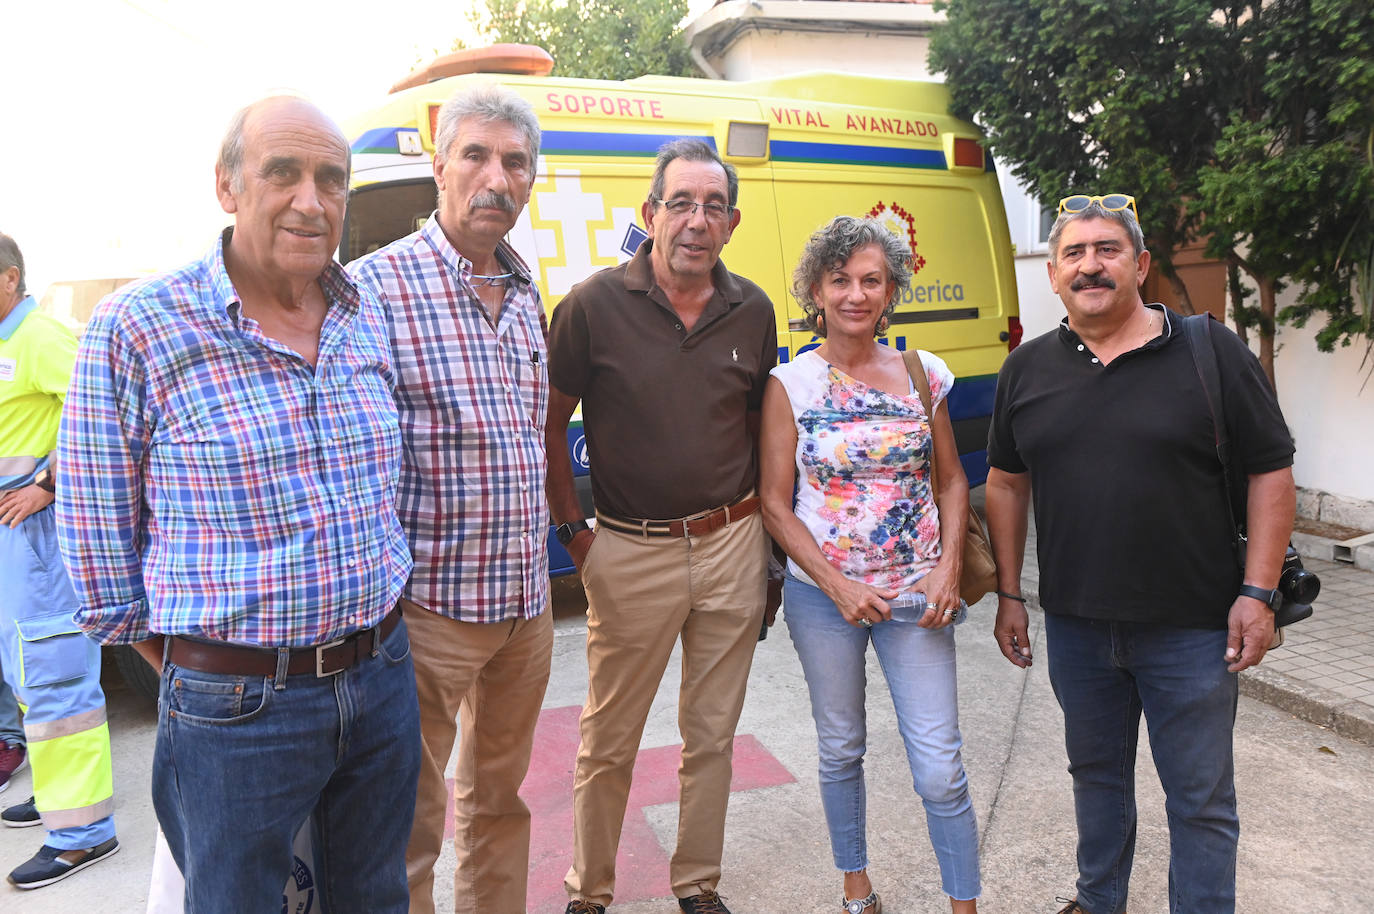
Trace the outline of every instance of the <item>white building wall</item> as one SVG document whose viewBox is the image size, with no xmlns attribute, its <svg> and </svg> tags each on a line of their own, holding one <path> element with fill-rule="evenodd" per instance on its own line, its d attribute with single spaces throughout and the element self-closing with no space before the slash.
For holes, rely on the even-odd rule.
<svg viewBox="0 0 1374 914">
<path fill-rule="evenodd" d="M 1327 354 L 1317 350 L 1314 340 L 1320 317 L 1305 328 L 1279 327 L 1275 371 L 1280 404 L 1297 444 L 1294 472 L 1298 486 L 1331 494 L 1350 500 L 1374 503 L 1374 378 L 1360 391 L 1370 366 L 1359 368 L 1364 349 L 1353 346 Z"/>
<path fill-rule="evenodd" d="M 712 61 L 725 79 L 736 81 L 778 77 L 808 70 L 841 68 L 849 72 L 867 75 L 892 76 L 930 80 L 937 79 L 926 68 L 928 38 L 890 37 L 875 31 L 857 30 L 848 34 L 826 33 L 788 33 L 761 27 L 745 40 L 736 42 L 717 59 Z"/>
</svg>

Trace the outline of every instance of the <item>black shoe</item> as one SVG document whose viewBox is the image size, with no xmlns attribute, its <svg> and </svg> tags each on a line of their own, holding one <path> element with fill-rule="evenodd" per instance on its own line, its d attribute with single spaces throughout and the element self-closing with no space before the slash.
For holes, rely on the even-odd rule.
<svg viewBox="0 0 1374 914">
<path fill-rule="evenodd" d="M 605 914 L 606 907 L 581 899 L 573 899 L 568 904 L 565 910 L 565 914 Z"/>
<path fill-rule="evenodd" d="M 700 894 L 686 898 L 678 899 L 680 909 L 687 914 L 730 914 L 729 910 L 725 905 L 722 897 L 713 890 L 706 890 Z"/>
<path fill-rule="evenodd" d="M 28 861 L 11 872 L 7 881 L 21 889 L 34 889 L 55 883 L 116 853 L 119 848 L 118 838 L 113 837 L 107 841 L 93 848 L 83 851 L 75 863 L 60 859 L 65 850 L 45 845 Z"/>
<path fill-rule="evenodd" d="M 41 825 L 41 817 L 36 808 L 34 797 L 30 797 L 26 801 L 9 807 L 0 812 L 0 821 L 7 827 L 19 828 Z"/>
</svg>

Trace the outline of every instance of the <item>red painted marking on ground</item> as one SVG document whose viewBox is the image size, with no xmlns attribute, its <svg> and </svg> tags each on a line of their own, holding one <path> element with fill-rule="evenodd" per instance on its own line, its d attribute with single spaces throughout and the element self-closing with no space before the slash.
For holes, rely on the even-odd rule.
<svg viewBox="0 0 1374 914">
<path fill-rule="evenodd" d="M 572 788 L 577 747 L 580 707 L 549 708 L 542 712 L 535 733 L 532 763 L 520 793 L 533 813 L 527 908 L 533 912 L 559 911 L 567 904 L 562 881 L 571 862 L 572 830 Z M 677 800 L 680 745 L 643 749 L 638 753 L 616 866 L 616 901 L 627 902 L 668 897 L 671 893 L 668 881 L 668 856 L 657 840 L 644 811 L 647 807 Z M 739 735 L 735 738 L 731 791 L 735 792 L 795 782 L 792 775 L 753 735 Z M 445 839 L 453 837 L 452 800 L 445 824 Z"/>
</svg>

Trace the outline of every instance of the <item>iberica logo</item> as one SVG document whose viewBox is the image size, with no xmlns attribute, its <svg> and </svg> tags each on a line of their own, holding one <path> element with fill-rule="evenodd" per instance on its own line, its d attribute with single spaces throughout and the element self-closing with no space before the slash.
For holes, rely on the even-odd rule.
<svg viewBox="0 0 1374 914">
<path fill-rule="evenodd" d="M 927 262 L 917 251 L 916 231 L 913 216 L 895 201 L 891 205 L 880 202 L 869 211 L 868 215 L 880 221 L 891 231 L 899 237 L 906 237 L 912 252 L 912 272 L 914 277 Z"/>
</svg>

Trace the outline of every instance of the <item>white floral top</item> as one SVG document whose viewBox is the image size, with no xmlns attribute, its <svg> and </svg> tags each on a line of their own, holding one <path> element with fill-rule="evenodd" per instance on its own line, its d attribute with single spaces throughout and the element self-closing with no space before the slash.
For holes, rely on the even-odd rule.
<svg viewBox="0 0 1374 914">
<path fill-rule="evenodd" d="M 931 431 L 918 393 L 911 389 L 907 396 L 892 395 L 846 375 L 811 350 L 772 370 L 788 394 L 798 434 L 795 511 L 829 561 L 849 579 L 903 591 L 931 570 L 940 557 L 939 519 L 930 476 Z M 938 406 L 954 384 L 954 377 L 941 358 L 921 350 L 934 406 Z M 810 579 L 789 559 L 789 571 L 803 581 Z"/>
</svg>

